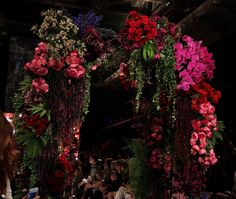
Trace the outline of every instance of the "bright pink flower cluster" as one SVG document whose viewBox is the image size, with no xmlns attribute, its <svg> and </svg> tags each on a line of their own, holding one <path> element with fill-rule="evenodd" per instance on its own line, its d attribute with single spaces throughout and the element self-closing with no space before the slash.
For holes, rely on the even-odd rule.
<svg viewBox="0 0 236 199">
<path fill-rule="evenodd" d="M 43 42 L 40 42 L 35 50 L 34 58 L 29 62 L 26 63 L 24 67 L 25 69 L 30 71 L 38 75 L 46 75 L 48 72 L 48 68 L 51 68 L 56 71 L 61 71 L 67 64 L 67 68 L 64 71 L 65 75 L 70 78 L 76 79 L 80 79 L 84 77 L 85 71 L 84 67 L 81 65 L 84 63 L 84 59 L 77 54 L 79 53 L 75 50 L 70 52 L 65 58 L 61 57 L 56 59 L 52 57 L 48 57 L 47 44 Z"/>
<path fill-rule="evenodd" d="M 176 66 L 176 70 L 179 72 L 179 76 L 180 80 L 177 86 L 177 88 L 185 91 L 188 91 L 192 85 L 194 85 L 206 79 L 212 79 L 213 77 L 213 71 L 215 68 L 214 61 L 212 58 L 213 54 L 208 52 L 207 48 L 203 46 L 202 46 L 200 41 L 195 41 L 190 37 L 185 35 L 181 38 L 185 44 L 184 45 L 180 42 L 177 42 L 174 47 L 175 51 Z"/>
<path fill-rule="evenodd" d="M 34 57 L 31 61 L 26 63 L 24 67 L 26 71 L 27 70 L 28 70 L 38 75 L 46 75 L 48 72 L 48 70 L 46 66 L 47 64 L 47 44 L 43 42 L 40 42 L 35 49 L 35 52 Z"/>
<path fill-rule="evenodd" d="M 33 80 L 32 83 L 32 88 L 38 93 L 47 93 L 49 90 L 49 86 L 43 78 L 37 78 Z"/>
<path fill-rule="evenodd" d="M 84 75 L 85 74 L 85 70 L 83 66 L 82 65 L 84 61 L 81 57 L 80 58 L 77 51 L 72 51 L 66 58 L 66 63 L 68 64 L 68 68 L 65 71 L 65 75 L 71 78 L 77 79 L 81 79 Z"/>
<path fill-rule="evenodd" d="M 128 33 L 127 37 L 130 42 L 133 42 L 133 45 L 139 47 L 145 44 L 146 41 L 154 39 L 158 34 L 156 27 L 157 26 L 156 22 L 151 20 L 148 16 L 139 14 L 135 11 L 131 11 L 128 16 L 128 17 L 125 22 L 125 28 L 127 28 Z"/>
<path fill-rule="evenodd" d="M 213 148 L 212 149 L 211 147 L 209 151 L 206 149 L 213 146 L 208 146 L 208 140 L 212 138 L 213 136 L 214 131 L 217 131 L 217 120 L 215 116 L 213 115 L 215 111 L 214 105 L 213 107 L 210 102 L 200 104 L 199 110 L 199 114 L 204 118 L 202 120 L 198 119 L 192 121 L 192 124 L 193 132 L 191 136 L 190 143 L 191 147 L 191 154 L 194 155 L 199 155 L 198 159 L 199 163 L 206 167 L 210 165 L 214 165 L 217 161 Z"/>
</svg>

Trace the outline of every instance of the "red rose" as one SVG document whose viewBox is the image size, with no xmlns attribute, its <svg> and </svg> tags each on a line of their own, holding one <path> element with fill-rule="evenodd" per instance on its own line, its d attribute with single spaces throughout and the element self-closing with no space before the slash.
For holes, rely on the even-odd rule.
<svg viewBox="0 0 236 199">
<path fill-rule="evenodd" d="M 150 25 L 156 28 L 157 25 L 156 22 L 154 22 L 150 20 L 149 21 L 149 25 Z"/>
<path fill-rule="evenodd" d="M 154 38 L 153 34 L 149 33 L 147 35 L 147 39 L 150 40 Z"/>
<path fill-rule="evenodd" d="M 154 27 L 153 29 L 152 27 L 151 32 L 154 36 L 154 37 L 157 36 L 157 31 Z"/>
<path fill-rule="evenodd" d="M 142 23 L 146 25 L 149 23 L 149 19 L 148 16 L 142 16 Z"/>
<path fill-rule="evenodd" d="M 128 33 L 133 34 L 136 30 L 136 28 L 132 27 L 128 29 Z"/>
<path fill-rule="evenodd" d="M 148 25 L 145 25 L 144 28 L 144 30 L 148 31 L 149 30 L 152 28 Z"/>
<path fill-rule="evenodd" d="M 140 41 L 141 37 L 139 36 L 135 36 L 135 40 L 136 42 Z"/>
<path fill-rule="evenodd" d="M 143 33 L 143 29 L 142 28 L 138 28 L 135 32 L 137 34 L 141 36 Z"/>
<path fill-rule="evenodd" d="M 129 26 L 132 27 L 136 27 L 137 25 L 135 21 L 131 20 L 129 22 Z"/>
<path fill-rule="evenodd" d="M 142 20 L 137 20 L 136 25 L 137 23 L 137 27 L 139 27 L 143 24 Z"/>
<path fill-rule="evenodd" d="M 128 35 L 128 40 L 132 40 L 133 38 L 131 34 Z"/>
<path fill-rule="evenodd" d="M 132 18 L 136 17 L 138 15 L 137 11 L 133 10 L 135 11 L 130 11 L 129 14 Z"/>
</svg>

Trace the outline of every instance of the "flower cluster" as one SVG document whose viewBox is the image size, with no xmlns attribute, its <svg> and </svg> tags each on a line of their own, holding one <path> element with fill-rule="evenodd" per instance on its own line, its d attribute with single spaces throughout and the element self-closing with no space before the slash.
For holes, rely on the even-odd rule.
<svg viewBox="0 0 236 199">
<path fill-rule="evenodd" d="M 35 33 L 42 40 L 47 43 L 48 47 L 48 50 L 51 56 L 55 57 L 53 58 L 58 58 L 62 56 L 67 56 L 70 51 L 74 50 L 78 50 L 79 54 L 83 54 L 85 50 L 84 48 L 84 44 L 79 40 L 78 34 L 79 28 L 74 24 L 73 20 L 64 13 L 63 10 L 49 9 L 49 10 L 42 12 L 41 15 L 44 19 L 41 25 L 34 25 L 32 28 L 33 33 Z"/>
<path fill-rule="evenodd" d="M 197 114 L 197 118 L 192 121 L 192 126 L 193 132 L 191 136 L 190 142 L 191 148 L 191 154 L 198 157 L 198 162 L 206 168 L 210 165 L 214 165 L 217 161 L 217 159 L 213 148 L 215 144 L 216 139 L 221 137 L 218 132 L 219 130 L 218 122 L 215 113 L 215 108 L 211 103 L 217 104 L 221 96 L 221 92 L 216 90 L 209 84 L 204 81 L 197 84 L 195 84 L 192 88 L 193 95 L 191 108 Z"/>
<path fill-rule="evenodd" d="M 32 86 L 33 90 L 34 90 L 38 93 L 47 93 L 49 91 L 49 87 L 45 80 L 42 78 L 37 78 L 32 81 Z"/>
<path fill-rule="evenodd" d="M 48 46 L 45 42 L 40 42 L 35 50 L 34 58 L 30 61 L 25 64 L 24 68 L 38 75 L 43 76 L 47 75 L 48 73 L 49 68 L 51 68 L 55 71 L 61 71 L 64 67 L 64 72 L 67 77 L 75 79 L 79 79 L 83 78 L 85 73 L 85 69 L 82 65 L 84 62 L 84 58 L 78 54 L 79 53 L 75 50 L 71 51 L 65 58 L 61 57 L 56 59 L 52 57 L 48 54 Z M 34 80 L 35 84 L 34 89 L 35 88 L 37 88 L 36 92 L 40 92 L 39 86 L 44 87 L 44 92 L 48 91 L 48 87 L 46 90 L 45 88 L 46 84 L 44 79 L 40 78 L 36 79 L 38 80 Z M 37 82 L 38 85 L 36 85 Z"/>
<path fill-rule="evenodd" d="M 47 52 L 47 44 L 44 42 L 40 42 L 35 49 L 34 58 L 32 60 L 28 62 L 24 65 L 24 69 L 32 72 L 38 75 L 46 75 L 48 72 L 48 70 L 46 66 L 47 62 L 46 60 Z"/>
<path fill-rule="evenodd" d="M 157 29 L 156 30 L 157 23 L 154 21 L 153 21 L 147 16 L 140 14 L 135 11 L 131 11 L 129 14 L 129 15 L 125 22 L 125 29 L 127 29 L 127 38 L 130 43 L 132 43 L 131 47 L 132 46 L 137 48 L 145 44 L 147 42 L 146 41 L 154 39 L 158 34 Z"/>
<path fill-rule="evenodd" d="M 84 34 L 87 27 L 95 27 L 99 26 L 100 23 L 102 19 L 102 16 L 98 16 L 92 11 L 87 12 L 89 13 L 83 14 L 78 14 L 78 17 L 73 17 L 74 23 L 79 27 L 79 31 L 82 36 Z"/>
<path fill-rule="evenodd" d="M 192 97 L 192 109 L 196 111 L 200 110 L 199 109 L 199 104 L 205 103 L 208 102 L 208 99 L 212 100 L 212 102 L 216 105 L 221 97 L 221 92 L 216 90 L 215 89 L 211 87 L 211 85 L 205 82 L 202 82 L 198 84 L 195 84 L 192 88 L 195 93 L 197 93 L 193 99 Z"/>
<path fill-rule="evenodd" d="M 212 139 L 214 132 L 218 130 L 217 127 L 217 120 L 215 116 L 214 117 L 215 108 L 208 102 L 209 103 L 204 103 L 199 105 L 199 114 L 202 115 L 203 119 L 197 119 L 192 121 L 193 133 L 192 132 L 190 143 L 192 147 L 191 150 L 191 154 L 196 155 L 198 154 L 199 156 L 198 160 L 200 164 L 202 164 L 205 166 L 214 165 L 217 161 L 214 151 L 212 148 L 208 149 L 206 148 L 213 147 L 208 145 L 208 139 Z"/>
<path fill-rule="evenodd" d="M 213 78 L 213 71 L 215 68 L 214 61 L 212 58 L 213 54 L 208 52 L 206 47 L 202 46 L 200 41 L 195 41 L 190 37 L 186 35 L 182 37 L 183 43 L 183 45 L 181 42 L 177 42 L 174 47 L 175 48 L 176 70 L 176 71 L 180 73 L 178 75 L 180 80 L 178 84 L 177 88 L 182 90 L 187 91 L 189 90 L 191 86 L 195 85 L 195 84 L 208 79 L 209 80 Z"/>
<path fill-rule="evenodd" d="M 157 46 L 157 51 L 159 52 L 159 56 L 164 47 L 166 43 L 165 39 L 169 34 L 175 41 L 179 41 L 179 40 L 181 36 L 180 28 L 174 23 L 170 22 L 165 16 L 161 17 L 157 15 L 152 15 L 154 16 L 151 16 L 152 21 L 156 21 L 158 28 L 158 34 L 156 38 L 155 39 L 158 45 Z"/>
<path fill-rule="evenodd" d="M 68 68 L 65 71 L 66 76 L 68 76 L 70 78 L 80 79 L 84 77 L 85 72 L 85 68 L 82 66 L 83 62 L 83 58 L 78 55 L 77 51 L 72 51 L 66 58 L 66 63 L 68 64 Z"/>
</svg>

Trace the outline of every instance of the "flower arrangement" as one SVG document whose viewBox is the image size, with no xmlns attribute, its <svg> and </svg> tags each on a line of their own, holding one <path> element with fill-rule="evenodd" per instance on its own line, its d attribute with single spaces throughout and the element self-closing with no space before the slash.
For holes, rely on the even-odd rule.
<svg viewBox="0 0 236 199">
<path fill-rule="evenodd" d="M 175 25 L 169 22 L 165 17 L 161 18 L 157 16 L 148 17 L 140 14 L 133 10 L 128 16 L 123 28 L 120 33 L 120 40 L 124 47 L 130 54 L 130 58 L 128 62 L 129 70 L 128 78 L 137 89 L 136 98 L 136 110 L 138 113 L 139 107 L 139 102 L 142 97 L 143 89 L 149 85 L 152 90 L 156 89 L 152 96 L 153 101 L 157 110 L 160 110 L 160 87 L 155 85 L 162 85 L 162 91 L 168 92 L 167 98 L 170 101 L 174 99 L 176 85 L 175 69 L 174 71 L 175 58 L 173 50 L 172 50 L 174 42 L 179 39 L 179 28 Z M 142 35 L 137 34 L 142 32 Z"/>
<path fill-rule="evenodd" d="M 198 197 L 205 186 L 205 174 L 208 168 L 217 163 L 217 156 L 214 151 L 214 147 L 218 140 L 222 139 L 221 132 L 224 128 L 223 123 L 217 120 L 215 110 L 222 93 L 216 90 L 208 83 L 213 77 L 213 72 L 215 68 L 213 56 L 201 42 L 194 41 L 191 37 L 181 34 L 181 29 L 176 25 L 168 21 L 167 18 L 154 15 L 149 17 L 134 11 L 130 12 L 121 31 L 117 34 L 109 30 L 98 28 L 101 18 L 90 12 L 85 15 L 80 14 L 76 17 L 71 17 L 68 13 L 61 10 L 50 9 L 42 13 L 43 20 L 42 24 L 33 26 L 32 30 L 39 37 L 40 41 L 35 49 L 34 56 L 23 66 L 28 75 L 20 85 L 19 91 L 14 98 L 15 115 L 14 122 L 17 132 L 17 140 L 26 150 L 23 159 L 23 165 L 29 169 L 31 174 L 31 186 L 39 185 L 42 196 L 60 198 L 65 188 L 71 184 L 73 173 L 72 162 L 79 156 L 80 130 L 84 117 L 87 113 L 90 99 L 90 73 L 94 74 L 111 69 L 113 73 L 118 68 L 106 67 L 112 65 L 120 67 L 120 81 L 126 89 L 131 89 L 135 92 L 134 99 L 135 114 L 145 115 L 139 126 L 140 137 L 129 144 L 134 157 L 132 165 L 135 169 L 131 174 L 131 185 L 137 198 L 185 198 Z M 113 46 L 112 41 L 116 36 L 121 46 Z M 48 172 L 51 167 L 54 172 Z"/>
<path fill-rule="evenodd" d="M 27 73 L 25 80 L 21 83 L 20 87 L 14 98 L 14 106 L 16 114 L 14 120 L 17 133 L 17 142 L 22 145 L 25 151 L 22 163 L 23 169 L 28 169 L 30 172 L 30 181 L 29 186 L 40 186 L 40 191 L 42 196 L 51 196 L 57 198 L 63 194 L 65 187 L 71 184 L 73 173 L 72 162 L 78 159 L 80 139 L 80 127 L 85 116 L 88 112 L 88 108 L 90 99 L 90 72 L 92 64 L 86 59 L 85 54 L 87 52 L 86 45 L 79 34 L 79 27 L 75 24 L 73 19 L 63 10 L 50 9 L 41 13 L 43 20 L 41 25 L 36 25 L 32 27 L 32 31 L 39 37 L 40 41 L 36 47 L 33 58 L 25 63 L 24 68 Z M 48 168 L 54 169 L 54 172 L 49 172 Z"/>
<path fill-rule="evenodd" d="M 151 170 L 149 178 L 152 185 L 151 191 L 144 194 L 144 188 L 139 184 L 131 183 L 134 187 L 136 197 L 167 198 L 179 198 L 198 197 L 205 187 L 205 179 L 204 175 L 208 168 L 217 163 L 217 156 L 214 151 L 214 146 L 218 140 L 222 139 L 220 132 L 224 129 L 222 122 L 217 120 L 214 104 L 218 103 L 221 93 L 210 86 L 209 82 L 213 77 L 213 72 L 215 68 L 213 56 L 200 41 L 195 41 L 189 36 L 181 34 L 181 29 L 177 26 L 167 20 L 167 18 L 154 15 L 150 17 L 140 14 L 135 11 L 131 11 L 124 23 L 124 27 L 119 34 L 121 43 L 126 51 L 126 62 L 120 63 L 120 80 L 126 89 L 132 89 L 136 91 L 135 98 L 135 107 L 136 113 L 145 115 L 146 120 L 142 123 L 141 138 L 140 142 L 134 141 L 137 148 L 145 146 L 143 150 L 149 150 L 143 160 L 149 164 L 144 164 Z M 141 178 L 148 174 L 141 171 L 138 175 Z M 133 151 L 135 158 L 141 152 Z M 136 167 L 141 164 L 136 161 Z"/>
</svg>

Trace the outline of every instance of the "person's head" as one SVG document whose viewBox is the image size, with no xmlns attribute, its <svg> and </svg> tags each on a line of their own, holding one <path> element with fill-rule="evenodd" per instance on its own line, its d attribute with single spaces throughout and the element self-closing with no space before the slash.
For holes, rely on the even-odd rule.
<svg viewBox="0 0 236 199">
<path fill-rule="evenodd" d="M 0 113 L 0 159 L 3 159 L 4 154 L 3 154 L 6 149 L 11 142 L 12 140 L 12 135 L 13 131 L 12 127 L 8 121 L 7 120 L 1 110 Z"/>
<path fill-rule="evenodd" d="M 13 163 L 15 152 L 14 154 L 15 149 L 14 148 L 13 129 L 11 125 L 7 120 L 4 115 L 2 111 L 0 109 L 0 180 L 0 193 L 4 193 L 6 186 L 6 178 L 12 178 L 13 172 L 12 165 L 12 161 Z"/>
<path fill-rule="evenodd" d="M 96 163 L 98 159 L 96 154 L 91 154 L 89 158 L 89 162 L 91 165 Z"/>
<path fill-rule="evenodd" d="M 111 168 L 111 166 L 112 158 L 106 158 L 104 162 L 104 170 L 110 170 Z"/>
<path fill-rule="evenodd" d="M 101 169 L 97 170 L 95 176 L 97 181 L 98 180 L 102 180 L 104 175 L 104 174 L 103 170 L 99 170 Z"/>
</svg>

